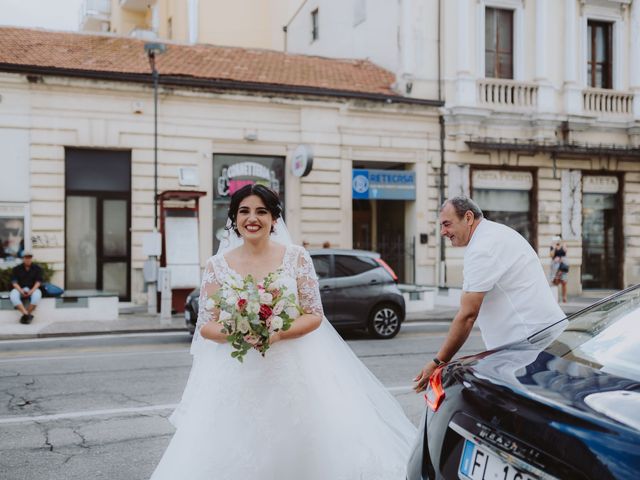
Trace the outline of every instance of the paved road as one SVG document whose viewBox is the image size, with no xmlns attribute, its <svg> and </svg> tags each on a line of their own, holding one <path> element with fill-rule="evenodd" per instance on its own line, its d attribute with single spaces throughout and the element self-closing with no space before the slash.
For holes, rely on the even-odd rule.
<svg viewBox="0 0 640 480">
<path fill-rule="evenodd" d="M 190 368 L 191 358 L 188 352 L 190 336 L 180 333 L 161 333 L 57 338 L 0 342 L 0 477 L 4 480 L 49 480 L 94 479 L 125 480 L 148 479 L 174 432 L 167 418 L 180 398 Z M 448 322 L 414 322 L 406 325 L 399 336 L 390 341 L 375 341 L 357 333 L 345 333 L 345 338 L 356 353 L 397 398 L 413 422 L 418 423 L 424 407 L 422 396 L 412 394 L 409 381 L 438 348 L 448 327 Z M 475 330 L 464 352 L 481 350 L 483 346 Z"/>
</svg>

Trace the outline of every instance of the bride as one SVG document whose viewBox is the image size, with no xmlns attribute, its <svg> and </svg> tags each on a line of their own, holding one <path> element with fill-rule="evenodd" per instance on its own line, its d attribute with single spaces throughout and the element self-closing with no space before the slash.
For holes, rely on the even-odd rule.
<svg viewBox="0 0 640 480">
<path fill-rule="evenodd" d="M 257 184 L 244 186 L 232 196 L 228 214 L 228 241 L 207 262 L 202 281 L 198 322 L 192 346 L 193 366 L 180 404 L 170 418 L 177 430 L 153 475 L 152 480 L 246 480 L 256 478 L 267 480 L 405 480 L 405 468 L 416 431 L 395 399 L 360 361 L 323 316 L 317 278 L 309 255 L 303 248 L 292 244 L 281 217 L 281 209 L 277 195 L 266 187 Z M 250 274 L 255 279 L 263 279 L 272 272 L 295 293 L 302 311 L 289 330 L 273 333 L 270 339 L 271 346 L 264 357 L 256 350 L 249 350 L 242 363 L 230 356 L 232 349 L 216 320 L 218 313 L 207 300 L 226 282 L 236 282 Z"/>
</svg>

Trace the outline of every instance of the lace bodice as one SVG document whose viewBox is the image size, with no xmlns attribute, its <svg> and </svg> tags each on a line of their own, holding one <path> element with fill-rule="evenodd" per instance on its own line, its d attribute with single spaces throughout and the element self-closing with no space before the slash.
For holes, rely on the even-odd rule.
<svg viewBox="0 0 640 480">
<path fill-rule="evenodd" d="M 302 247 L 294 245 L 287 245 L 282 263 L 277 271 L 281 278 L 295 294 L 302 310 L 307 313 L 323 316 L 323 310 L 319 292 L 318 281 L 311 258 L 307 251 Z M 229 266 L 221 253 L 208 259 L 203 275 L 200 292 L 198 318 L 195 330 L 199 331 L 200 327 L 209 321 L 217 319 L 218 313 L 208 301 L 216 290 L 226 283 L 230 283 L 243 278 Z"/>
</svg>

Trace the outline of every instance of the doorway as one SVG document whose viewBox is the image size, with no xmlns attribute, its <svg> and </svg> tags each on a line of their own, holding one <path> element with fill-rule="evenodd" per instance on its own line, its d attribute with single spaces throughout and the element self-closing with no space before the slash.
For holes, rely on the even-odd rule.
<svg viewBox="0 0 640 480">
<path fill-rule="evenodd" d="M 399 282 L 413 281 L 408 276 L 405 266 L 408 258 L 412 259 L 413 255 L 410 246 L 405 245 L 405 202 L 394 200 L 362 200 L 354 199 L 352 204 L 353 222 L 353 249 L 372 250 L 380 253 L 381 257 L 394 271 L 398 277 Z"/>
<path fill-rule="evenodd" d="M 583 289 L 621 289 L 621 242 L 622 222 L 617 193 L 583 193 L 583 200 L 582 217 L 583 222 L 582 233 L 582 248 L 583 254 L 581 279 Z"/>
<path fill-rule="evenodd" d="M 99 290 L 116 292 L 121 300 L 128 301 L 130 297 L 130 253 L 131 249 L 130 230 L 131 223 L 130 204 L 130 152 L 124 152 L 81 149 L 67 149 L 65 175 L 66 187 L 65 236 L 65 288 L 69 290 Z"/>
</svg>

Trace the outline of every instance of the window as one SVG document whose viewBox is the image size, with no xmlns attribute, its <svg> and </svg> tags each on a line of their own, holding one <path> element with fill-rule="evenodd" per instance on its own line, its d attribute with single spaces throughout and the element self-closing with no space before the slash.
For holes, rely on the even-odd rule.
<svg viewBox="0 0 640 480">
<path fill-rule="evenodd" d="M 315 9 L 315 10 L 311 12 L 312 30 L 312 41 L 318 40 L 319 36 L 318 13 L 318 9 Z"/>
<path fill-rule="evenodd" d="M 317 275 L 319 279 L 322 279 L 330 277 L 330 255 L 315 255 L 311 258 Z"/>
<path fill-rule="evenodd" d="M 485 14 L 485 76 L 489 78 L 496 78 L 513 79 L 513 21 L 514 13 L 512 10 L 492 8 L 488 7 Z"/>
<path fill-rule="evenodd" d="M 588 21 L 587 46 L 587 77 L 589 86 L 596 88 L 612 89 L 612 32 L 613 28 L 611 23 L 596 21 Z"/>
<path fill-rule="evenodd" d="M 335 277 L 341 277 L 352 276 L 360 274 L 378 267 L 380 266 L 374 259 L 367 257 L 359 257 L 344 255 L 335 255 Z"/>
</svg>

